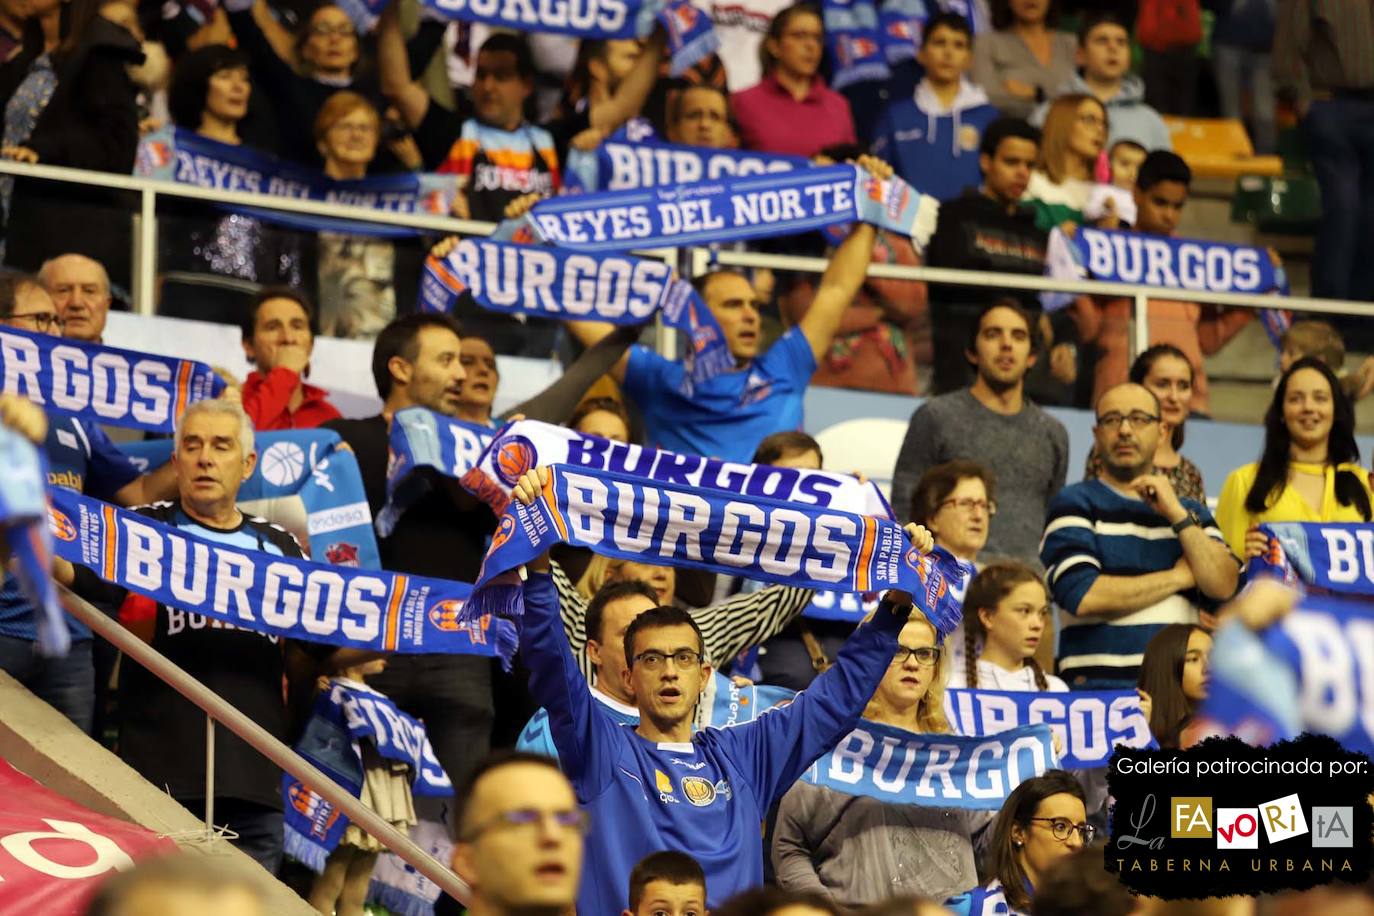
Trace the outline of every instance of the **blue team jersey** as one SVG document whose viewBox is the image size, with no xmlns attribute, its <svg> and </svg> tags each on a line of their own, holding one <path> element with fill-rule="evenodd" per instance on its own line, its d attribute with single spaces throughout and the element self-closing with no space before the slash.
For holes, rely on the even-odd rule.
<svg viewBox="0 0 1374 916">
<path fill-rule="evenodd" d="M 560 758 L 549 727 L 547 709 L 540 708 L 531 718 L 521 733 L 516 745 L 517 750 L 533 753 L 552 758 L 556 761 Z M 590 694 L 618 724 L 632 728 L 638 725 L 640 717 L 637 709 L 626 705 L 593 689 Z"/>
<path fill-rule="evenodd" d="M 63 487 L 109 502 L 117 491 L 140 476 L 141 472 L 131 459 L 117 448 L 97 425 L 83 423 L 74 418 L 48 414 L 49 430 L 44 446 L 48 465 L 48 485 Z M 35 641 L 34 613 L 13 575 L 6 572 L 0 590 L 0 635 Z M 85 625 L 67 615 L 67 621 L 73 640 L 90 639 L 91 633 Z"/>
<path fill-rule="evenodd" d="M 861 626 L 839 654 L 836 664 L 788 704 L 737 727 L 699 729 L 688 743 L 652 743 L 625 727 L 594 700 L 565 638 L 558 612 L 558 597 L 550 575 L 531 575 L 525 586 L 521 650 L 535 700 L 544 704 L 561 765 L 591 817 L 578 904 L 578 913 L 605 914 L 623 911 L 631 868 L 649 851 L 678 850 L 693 856 L 706 871 L 709 908 L 763 880 L 761 831 L 767 812 L 814 760 L 852 730 L 892 659 L 903 617 L 880 612 L 871 624 Z"/>
<path fill-rule="evenodd" d="M 798 327 L 792 328 L 747 368 L 723 374 L 697 385 L 690 399 L 679 390 L 687 370 L 683 363 L 667 359 L 641 346 L 632 347 L 625 375 L 625 389 L 642 411 L 649 445 L 681 453 L 702 455 L 738 462 L 749 462 L 759 442 L 772 433 L 801 428 L 803 416 L 803 396 L 817 365 L 810 345 Z"/>
</svg>

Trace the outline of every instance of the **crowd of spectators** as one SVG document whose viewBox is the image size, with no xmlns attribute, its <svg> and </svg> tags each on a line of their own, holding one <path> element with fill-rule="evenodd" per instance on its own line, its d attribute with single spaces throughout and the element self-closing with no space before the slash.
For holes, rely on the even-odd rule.
<svg viewBox="0 0 1374 916">
<path fill-rule="evenodd" d="M 686 364 L 638 343 L 640 328 L 495 316 L 465 297 L 452 316 L 412 311 L 428 238 L 363 236 L 342 225 L 311 232 L 198 201 L 179 201 L 162 214 L 160 312 L 238 325 L 252 373 L 182 415 L 166 466 L 140 468 L 100 427 L 0 394 L 0 419 L 44 445 L 50 483 L 126 507 L 204 538 L 284 558 L 305 556 L 293 534 L 238 507 L 258 457 L 256 433 L 326 428 L 353 453 L 372 516 L 386 504 L 390 430 L 396 412 L 416 406 L 490 430 L 518 415 L 592 435 L 731 462 L 820 469 L 821 446 L 800 432 L 805 390 L 817 382 L 918 395 L 918 365 L 933 365 L 931 396 L 913 415 L 892 474 L 891 506 L 918 550 L 940 546 L 977 570 L 964 591 L 962 628 L 945 640 L 895 592 L 861 625 L 808 619 L 812 591 L 558 550 L 527 565 L 519 664 L 508 674 L 484 656 L 403 653 L 387 659 L 233 628 L 132 593 L 64 560 L 53 573 L 284 740 L 294 739 L 321 676 L 361 679 L 425 724 L 436 758 L 455 785 L 453 868 L 472 886 L 471 913 L 789 913 L 1056 913 L 1101 876 L 1102 773 L 1052 771 L 1020 783 L 997 813 L 890 805 L 797 781 L 862 718 L 916 733 L 947 733 L 945 687 L 1035 691 L 1134 689 L 1162 747 L 1187 747 L 1214 631 L 1242 583 L 1242 563 L 1266 549 L 1258 524 L 1279 521 L 1372 521 L 1371 488 L 1355 443 L 1353 400 L 1374 382 L 1374 369 L 1344 379 L 1340 329 L 1306 320 L 1287 329 L 1258 462 L 1239 466 L 1212 495 L 1184 448 L 1187 419 L 1210 412 L 1204 363 L 1253 313 L 1170 299 L 1149 300 L 1150 347 L 1132 361 L 1129 300 L 1082 296 L 1051 312 L 1034 295 L 866 277 L 873 262 L 1042 274 L 1052 231 L 1085 225 L 1175 237 L 1193 180 L 1160 115 L 1196 110 L 1197 43 L 1187 26 L 1090 7 L 1069 33 L 1053 0 L 931 4 L 910 68 L 894 67 L 889 98 L 827 84 L 826 17 L 819 7 L 762 0 L 710 7 L 720 50 L 671 80 L 663 33 L 636 40 L 528 36 L 424 16 L 393 0 L 367 33 L 333 3 L 302 10 L 255 0 L 156 5 L 42 0 L 8 10 L 0 0 L 4 155 L 20 161 L 130 173 L 141 137 L 169 127 L 348 181 L 402 170 L 457 177 L 452 215 L 494 222 L 566 189 L 569 157 L 611 142 L 662 142 L 855 163 L 879 180 L 895 174 L 943 204 L 927 247 L 859 221 L 834 240 L 767 240 L 769 250 L 825 250 L 828 267 L 814 280 L 714 269 L 693 284 L 719 326 L 734 369 L 691 385 Z M 1293 89 L 1322 189 L 1340 188 L 1317 243 L 1330 295 L 1374 298 L 1367 244 L 1369 148 L 1374 18 L 1359 4 L 1251 3 L 1222 3 L 1213 61 L 1227 114 L 1248 113 L 1260 148 L 1273 144 L 1273 88 L 1253 77 L 1276 29 L 1277 83 Z M 202 714 L 172 689 L 71 620 L 72 652 L 57 659 L 36 654 L 35 612 L 9 573 L 0 592 L 0 667 L 194 811 L 206 803 Z M 107 346 L 106 314 L 129 285 L 127 204 L 118 191 L 55 192 L 32 178 L 5 179 L 0 325 Z M 377 542 L 384 570 L 473 583 L 498 524 L 490 508 L 458 487 L 438 485 Z M 276 874 L 283 866 L 281 772 L 241 741 L 217 743 L 215 809 L 242 849 Z M 347 418 L 308 377 L 317 334 L 370 339 L 379 413 Z M 723 676 L 804 690 L 791 704 L 736 729 L 698 728 L 698 700 Z M 569 358 L 557 382 L 503 415 L 495 412 L 502 355 L 547 355 L 557 343 Z M 1082 480 L 1069 465 L 1069 432 L 1040 404 L 1075 404 L 1093 409 L 1093 445 Z M 644 786 L 681 764 L 712 791 L 706 803 L 668 804 Z M 219 895 L 219 884 L 176 869 L 116 883 L 95 909 L 161 882 Z M 352 872 L 315 902 L 322 912 L 360 913 Z M 1136 904 L 1111 882 L 1076 912 L 1127 913 Z M 514 489 L 527 503 L 542 485 L 534 469 Z M 1144 50 L 1143 77 L 1131 73 L 1133 28 Z"/>
</svg>

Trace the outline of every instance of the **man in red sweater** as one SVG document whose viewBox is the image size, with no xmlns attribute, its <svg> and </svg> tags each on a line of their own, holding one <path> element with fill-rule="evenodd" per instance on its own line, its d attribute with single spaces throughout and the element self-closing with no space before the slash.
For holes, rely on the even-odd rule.
<svg viewBox="0 0 1374 916">
<path fill-rule="evenodd" d="M 326 391 L 305 382 L 313 345 L 314 308 L 305 294 L 286 287 L 267 287 L 258 292 L 251 301 L 242 325 L 242 342 L 247 359 L 257 366 L 242 386 L 242 404 L 258 431 L 313 428 L 342 415 L 326 398 Z"/>
</svg>

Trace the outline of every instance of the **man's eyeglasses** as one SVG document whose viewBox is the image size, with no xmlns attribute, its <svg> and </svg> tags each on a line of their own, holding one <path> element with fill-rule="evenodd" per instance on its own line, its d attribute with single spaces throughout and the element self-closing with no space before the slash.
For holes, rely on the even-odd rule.
<svg viewBox="0 0 1374 916">
<path fill-rule="evenodd" d="M 997 504 L 995 500 L 966 498 L 957 499 L 950 498 L 940 502 L 940 508 L 952 506 L 966 514 L 971 514 L 976 511 L 985 511 L 989 516 L 997 514 Z"/>
<path fill-rule="evenodd" d="M 66 322 L 55 312 L 41 312 L 21 315 L 13 315 L 9 317 L 9 321 L 21 321 L 32 322 L 35 330 L 39 332 L 46 332 L 54 328 L 60 333 L 64 327 Z"/>
<path fill-rule="evenodd" d="M 1114 412 L 1098 417 L 1096 421 L 1098 426 L 1108 431 L 1117 431 L 1127 422 L 1132 429 L 1138 429 L 1158 422 L 1160 418 L 1156 415 L 1152 415 L 1142 411 L 1136 411 L 1126 415 Z"/>
<path fill-rule="evenodd" d="M 589 828 L 590 818 L 586 811 L 579 809 L 549 812 L 531 808 L 522 808 L 500 813 L 483 824 L 472 828 L 464 833 L 464 838 L 471 840 L 493 829 L 504 830 L 526 830 L 538 827 L 550 819 L 559 829 L 574 831 L 579 834 L 585 834 Z"/>
<path fill-rule="evenodd" d="M 1032 817 L 1031 821 L 1048 823 L 1051 832 L 1055 839 L 1062 841 L 1067 841 L 1075 831 L 1079 833 L 1085 846 L 1091 844 L 1096 833 L 1096 827 L 1085 823 L 1075 824 L 1066 818 L 1048 818 L 1042 817 L 1038 818 Z"/>
<path fill-rule="evenodd" d="M 646 670 L 651 671 L 660 670 L 668 660 L 672 661 L 676 669 L 681 670 L 698 666 L 703 660 L 701 653 L 687 649 L 681 649 L 669 654 L 652 650 L 646 651 L 634 656 L 632 661 L 643 665 Z"/>
<path fill-rule="evenodd" d="M 942 656 L 942 649 L 938 647 L 927 646 L 914 648 L 900 645 L 892 658 L 891 667 L 903 666 L 909 658 L 914 658 L 920 667 L 934 667 Z"/>
</svg>

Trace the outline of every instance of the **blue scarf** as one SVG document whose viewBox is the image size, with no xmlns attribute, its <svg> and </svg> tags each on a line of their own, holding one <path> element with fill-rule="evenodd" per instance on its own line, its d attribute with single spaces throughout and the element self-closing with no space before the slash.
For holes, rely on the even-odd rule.
<svg viewBox="0 0 1374 916">
<path fill-rule="evenodd" d="M 367 895 L 367 901 L 378 904 L 392 916 L 433 916 L 435 904 L 442 892 L 438 886 L 394 853 L 384 850 L 377 857 Z M 410 839 L 438 861 L 446 863 L 451 860 L 453 845 L 447 826 L 440 822 L 421 817 L 409 832 Z"/>
<path fill-rule="evenodd" d="M 171 607 L 181 607 L 246 630 L 317 643 L 392 652 L 499 656 L 507 665 L 517 643 L 511 623 L 462 612 L 471 590 L 466 584 L 381 571 L 366 571 L 277 556 L 204 539 L 137 514 L 64 489 L 49 488 L 56 554 L 71 562 L 91 567 L 101 578 Z"/>
<path fill-rule="evenodd" d="M 864 221 L 913 239 L 914 244 L 921 249 L 934 229 L 938 202 L 917 192 L 898 177 L 880 182 L 855 165 L 835 165 L 780 173 L 632 190 L 580 194 L 545 200 L 535 205 L 525 219 L 534 236 L 576 251 L 623 251 L 632 248 L 676 247 L 795 235 L 839 223 Z"/>
<path fill-rule="evenodd" d="M 818 759 L 802 777 L 805 782 L 849 795 L 872 798 L 886 803 L 977 810 L 998 810 L 1015 786 L 1026 779 L 1043 774 L 1055 766 L 1051 732 L 1046 725 L 1025 726 L 987 737 L 919 734 L 865 719 L 829 753 Z"/>
<path fill-rule="evenodd" d="M 434 753 L 423 724 L 397 708 L 389 698 L 356 682 L 334 677 L 327 691 L 321 692 L 295 751 L 358 797 L 363 781 L 363 762 L 357 742 L 368 741 L 383 759 L 407 764 L 413 776 L 413 793 L 444 798 L 453 795 L 453 786 Z M 327 859 L 339 843 L 349 822 L 340 810 L 289 774 L 283 774 L 286 854 L 321 873 Z"/>
<path fill-rule="evenodd" d="M 410 407 L 394 413 L 390 427 L 386 490 L 387 501 L 376 519 L 377 533 L 384 537 L 389 536 L 406 510 L 430 491 L 431 483 L 427 476 L 413 473 L 422 468 L 431 468 L 458 481 L 480 498 L 484 495 L 480 487 L 474 486 L 469 477 L 477 466 L 481 455 L 495 435 L 491 429 L 457 420 L 422 407 Z"/>
<path fill-rule="evenodd" d="M 957 689 L 946 690 L 945 711 L 952 728 L 960 734 L 975 736 L 997 734 L 1015 727 L 1044 723 L 1059 735 L 1063 751 L 1059 759 L 1062 769 L 1093 769 L 1107 766 L 1117 745 L 1135 748 L 1157 748 L 1135 691 L 1027 692 Z"/>
<path fill-rule="evenodd" d="M 823 0 L 822 9 L 827 40 L 834 69 L 831 85 L 836 91 L 857 83 L 887 80 L 891 75 L 886 48 L 891 42 L 885 42 L 879 32 L 879 19 L 873 0 Z"/>
<path fill-rule="evenodd" d="M 1084 279 L 1139 284 L 1203 292 L 1268 293 L 1289 294 L 1285 270 L 1274 267 L 1266 250 L 1258 247 L 1152 235 L 1128 231 L 1100 230 L 1081 225 L 1071 239 L 1058 229 L 1051 233 L 1045 273 L 1058 279 Z M 1292 319 L 1282 310 L 1263 310 L 1279 314 L 1261 316 L 1264 327 L 1277 347 L 1279 336 Z M 1073 300 L 1072 294 L 1046 293 L 1041 298 L 1047 310 L 1059 309 Z"/>
<path fill-rule="evenodd" d="M 1264 555 L 1250 559 L 1246 576 L 1270 575 L 1317 593 L 1356 596 L 1374 596 L 1374 523 L 1263 523 L 1259 529 L 1269 537 L 1269 548 Z"/>
<path fill-rule="evenodd" d="M 664 185 L 672 185 L 792 171 L 812 166 L 804 157 L 671 144 L 657 141 L 634 143 L 608 141 L 598 145 L 594 151 L 570 150 L 563 174 L 564 184 L 570 190 L 587 192 L 629 190 Z"/>
<path fill-rule="evenodd" d="M 0 477 L 0 521 L 12 561 L 12 570 L 26 599 L 34 609 L 38 652 L 45 656 L 64 656 L 70 647 L 70 632 L 51 577 L 53 547 L 46 491 L 47 470 L 45 454 L 26 438 L 7 427 L 0 426 L 0 466 L 6 470 Z"/>
<path fill-rule="evenodd" d="M 25 396 L 50 411 L 95 423 L 170 434 L 185 408 L 195 401 L 218 396 L 226 385 L 208 366 L 193 361 L 114 348 L 6 327 L 0 330 L 0 391 Z"/>
<path fill-rule="evenodd" d="M 602 555 L 636 561 L 689 567 L 733 575 L 746 571 L 753 578 L 801 587 L 861 593 L 892 588 L 906 590 L 942 637 L 953 631 L 961 616 L 949 587 L 968 576 L 968 568 L 939 546 L 928 556 L 919 555 L 896 522 L 761 496 L 738 497 L 730 492 L 683 484 L 665 485 L 631 475 L 554 465 L 542 495 L 529 507 L 514 500 L 503 514 L 464 615 L 519 616 L 523 610 L 518 568 L 561 542 L 587 547 Z"/>
<path fill-rule="evenodd" d="M 446 18 L 482 22 L 492 26 L 524 32 L 544 32 L 596 39 L 632 39 L 649 36 L 657 22 L 666 30 L 670 57 L 670 75 L 677 76 L 716 50 L 720 44 L 709 15 L 693 7 L 688 0 L 590 0 L 586 3 L 515 3 L 504 0 L 423 0 L 423 8 Z"/>
<path fill-rule="evenodd" d="M 140 144 L 135 167 L 135 174 L 216 190 L 239 191 L 357 206 L 392 212 L 448 216 L 457 190 L 456 176 L 407 172 L 340 181 L 242 145 L 225 144 L 181 128 L 169 128 L 147 135 Z M 387 226 L 334 218 L 231 205 L 230 209 L 286 226 L 310 230 L 328 230 L 385 237 L 415 236 L 419 230 L 398 226 Z"/>
<path fill-rule="evenodd" d="M 865 595 L 830 592 L 816 592 L 811 602 L 801 616 L 811 619 L 836 621 L 857 624 L 876 608 L 881 600 L 875 595 L 870 597 Z"/>
<path fill-rule="evenodd" d="M 256 440 L 259 456 L 252 475 L 240 488 L 238 501 L 241 506 L 261 501 L 298 498 L 306 512 L 310 556 L 329 564 L 367 569 L 382 568 L 368 502 L 355 455 L 344 447 L 340 435 L 324 428 L 257 433 Z M 120 449 L 133 457 L 145 472 L 170 460 L 174 441 L 164 439 L 121 444 Z"/>
<path fill-rule="evenodd" d="M 710 704 L 703 727 L 725 728 L 754 721 L 764 712 L 775 707 L 790 703 L 797 693 L 781 686 L 755 684 L 736 686 L 730 678 L 716 672 L 711 679 Z"/>
<path fill-rule="evenodd" d="M 921 42 L 924 24 L 928 16 L 923 0 L 885 0 L 879 13 L 879 38 L 886 62 L 894 66 L 915 60 L 917 48 Z"/>
<path fill-rule="evenodd" d="M 448 312 L 464 290 L 482 307 L 492 312 L 540 316 L 560 320 L 595 320 L 637 327 L 661 313 L 665 325 L 687 332 L 690 383 L 697 384 L 736 368 L 717 320 L 687 281 L 675 279 L 673 269 L 663 261 L 613 254 L 597 255 L 561 251 L 545 247 L 465 238 L 442 260 L 430 255 L 425 262 L 418 307 L 421 311 Z"/>
</svg>

